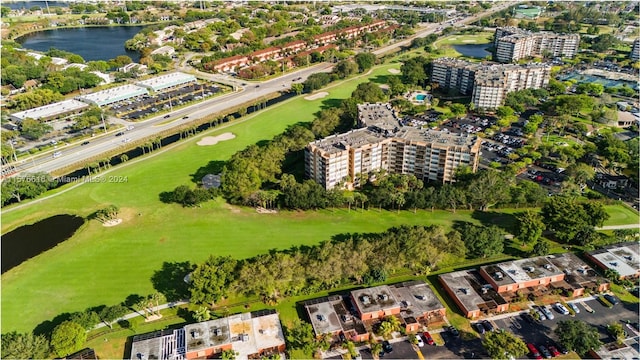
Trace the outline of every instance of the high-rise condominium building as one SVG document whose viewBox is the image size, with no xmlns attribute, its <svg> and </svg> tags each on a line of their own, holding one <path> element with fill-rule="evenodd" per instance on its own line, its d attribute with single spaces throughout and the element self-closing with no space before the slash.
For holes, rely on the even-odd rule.
<svg viewBox="0 0 640 360">
<path fill-rule="evenodd" d="M 577 54 L 579 46 L 580 38 L 579 34 L 560 34 L 549 32 L 540 32 L 536 33 L 513 27 L 496 28 L 494 39 L 494 46 L 496 50 L 495 56 L 495 60 L 499 62 L 506 63 L 515 62 L 521 59 L 533 56 L 539 56 L 547 54 L 553 57 L 565 57 L 572 58 Z"/>
<path fill-rule="evenodd" d="M 410 174 L 424 180 L 442 182 L 453 182 L 455 169 L 462 165 L 468 166 L 475 172 L 478 166 L 480 147 L 480 139 L 472 135 L 451 133 L 400 125 L 389 104 L 359 104 L 359 123 L 368 127 L 354 130 L 347 133 L 335 135 L 309 143 L 305 150 L 305 173 L 307 177 L 313 179 L 328 190 L 336 186 L 359 187 L 363 177 L 377 170 L 385 170 L 392 173 Z"/>
<path fill-rule="evenodd" d="M 441 89 L 451 89 L 465 95 L 471 95 L 473 104 L 478 108 L 491 109 L 502 105 L 505 97 L 509 92 L 527 89 L 543 88 L 548 85 L 550 74 L 550 66 L 543 64 L 528 64 L 524 65 L 506 64 L 477 64 L 455 59 L 445 58 L 433 60 L 432 67 L 432 82 L 437 84 Z"/>
</svg>

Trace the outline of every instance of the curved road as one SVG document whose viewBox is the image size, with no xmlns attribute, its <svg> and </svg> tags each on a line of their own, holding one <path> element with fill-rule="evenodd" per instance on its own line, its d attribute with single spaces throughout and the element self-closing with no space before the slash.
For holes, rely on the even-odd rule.
<svg viewBox="0 0 640 360">
<path fill-rule="evenodd" d="M 94 157 L 119 147 L 124 147 L 123 140 L 127 139 L 134 141 L 146 138 L 151 138 L 162 131 L 189 123 L 197 119 L 246 103 L 257 101 L 272 93 L 289 89 L 293 81 L 302 82 L 312 73 L 330 71 L 332 64 L 328 63 L 321 63 L 310 67 L 289 73 L 274 79 L 258 83 L 245 83 L 240 80 L 222 74 L 211 74 L 190 70 L 182 66 L 178 69 L 196 73 L 198 77 L 235 86 L 238 91 L 201 102 L 172 112 L 169 119 L 164 118 L 164 114 L 141 122 L 129 123 L 135 127 L 132 131 L 125 131 L 124 136 L 114 137 L 119 130 L 93 138 L 85 147 L 78 144 L 69 144 L 55 149 L 62 154 L 54 159 L 52 155 L 53 151 L 36 157 L 30 157 L 13 164 L 17 171 L 12 176 L 25 172 L 51 172 Z M 436 23 L 430 24 L 421 29 L 414 35 L 406 39 L 373 51 L 376 55 L 384 54 L 402 46 L 408 46 L 414 38 L 423 37 L 436 32 L 438 27 L 461 26 L 474 22 L 483 17 L 504 9 L 521 1 L 514 1 L 497 4 L 488 10 L 470 17 L 465 18 L 453 24 L 443 25 Z M 118 119 L 118 123 L 128 123 Z"/>
</svg>

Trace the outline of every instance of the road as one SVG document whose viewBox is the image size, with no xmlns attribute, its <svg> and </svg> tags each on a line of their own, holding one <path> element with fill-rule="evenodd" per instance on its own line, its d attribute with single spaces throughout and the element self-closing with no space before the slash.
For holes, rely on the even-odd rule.
<svg viewBox="0 0 640 360">
<path fill-rule="evenodd" d="M 310 74 L 329 70 L 332 64 L 322 63 L 317 65 L 287 74 L 276 79 L 269 80 L 256 85 L 252 84 L 242 87 L 238 91 L 195 104 L 170 113 L 170 118 L 165 118 L 163 114 L 142 122 L 130 123 L 136 127 L 129 131 L 119 130 L 103 136 L 91 139 L 89 144 L 85 145 L 73 144 L 58 147 L 55 151 L 60 151 L 61 155 L 54 159 L 51 153 L 38 157 L 30 157 L 18 162 L 18 173 L 25 172 L 51 172 L 94 157 L 118 147 L 124 148 L 124 139 L 134 141 L 150 137 L 168 129 L 178 127 L 214 113 L 220 112 L 244 103 L 255 101 L 275 92 L 290 88 L 293 79 L 302 78 L 299 82 L 304 81 Z M 114 134 L 119 131 L 125 131 L 124 135 L 118 137 Z"/>
<path fill-rule="evenodd" d="M 186 124 L 203 117 L 232 108 L 241 104 L 254 102 L 272 93 L 289 89 L 293 79 L 301 78 L 300 82 L 304 81 L 311 73 L 331 71 L 332 63 L 321 63 L 310 67 L 289 73 L 274 79 L 258 83 L 247 83 L 243 86 L 244 82 L 226 75 L 203 73 L 192 69 L 188 72 L 195 72 L 199 77 L 235 86 L 238 91 L 218 97 L 172 112 L 169 119 L 164 118 L 164 114 L 141 122 L 130 123 L 136 127 L 119 137 L 115 137 L 115 132 L 94 138 L 87 145 L 69 144 L 54 150 L 60 152 L 59 157 L 53 158 L 53 151 L 36 157 L 31 156 L 18 162 L 15 166 L 17 171 L 12 176 L 26 172 L 45 172 L 49 173 L 95 157 L 119 147 L 124 148 L 124 140 L 134 141 L 146 138 L 151 138 L 160 132 Z M 435 32 L 442 25 L 434 23 L 423 28 L 411 37 L 406 39 L 373 51 L 376 55 L 383 54 L 399 47 L 409 45 L 414 38 L 427 36 Z M 483 12 L 456 22 L 453 26 L 462 26 L 473 22 L 483 17 L 504 9 L 519 2 L 505 2 Z M 187 71 L 186 58 L 178 69 Z"/>
</svg>

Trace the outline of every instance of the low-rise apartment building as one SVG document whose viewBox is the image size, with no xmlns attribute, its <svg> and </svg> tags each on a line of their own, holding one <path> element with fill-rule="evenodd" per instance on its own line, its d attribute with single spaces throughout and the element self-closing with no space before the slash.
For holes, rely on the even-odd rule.
<svg viewBox="0 0 640 360">
<path fill-rule="evenodd" d="M 509 304 L 527 298 L 531 300 L 553 292 L 568 297 L 582 296 L 588 291 L 594 293 L 609 290 L 609 282 L 604 278 L 600 276 L 589 266 L 575 255 L 571 253 L 563 253 L 511 261 L 490 265 L 482 266 L 476 271 L 462 271 L 440 275 L 439 280 L 444 286 L 445 290 L 467 317 L 471 318 L 505 312 L 509 309 Z"/>
<path fill-rule="evenodd" d="M 640 244 L 637 242 L 624 242 L 605 246 L 601 249 L 588 252 L 586 255 L 593 263 L 604 271 L 609 270 L 616 271 L 619 275 L 620 279 L 630 279 L 640 277 Z"/>
<path fill-rule="evenodd" d="M 172 330 L 167 330 L 135 336 L 132 343 L 130 359 L 196 359 L 211 358 L 227 350 L 232 350 L 236 352 L 239 359 L 258 359 L 275 354 L 279 354 L 285 351 L 285 340 L 278 314 L 273 310 L 264 310 L 255 312 L 238 314 L 223 318 L 186 325 L 180 329 Z"/>
<path fill-rule="evenodd" d="M 394 173 L 414 175 L 421 180 L 444 182 L 453 182 L 455 169 L 462 165 L 469 166 L 473 171 L 477 171 L 480 148 L 480 138 L 466 134 L 454 134 L 446 132 L 400 125 L 398 118 L 389 104 L 363 104 L 358 106 L 359 112 L 359 124 L 366 127 L 318 140 L 308 144 L 305 150 L 305 175 L 309 178 L 313 179 L 327 189 L 342 186 L 349 188 L 360 186 L 360 176 L 379 170 L 385 170 Z"/>
<path fill-rule="evenodd" d="M 308 315 L 317 337 L 326 334 L 338 337 L 341 333 L 348 339 L 355 341 L 367 341 L 372 330 L 373 324 L 391 316 L 397 316 L 406 332 L 417 332 L 424 326 L 445 321 L 446 310 L 429 285 L 422 281 L 410 281 L 391 285 L 385 285 L 351 291 L 347 298 L 337 295 L 305 301 L 303 305 Z"/>
<path fill-rule="evenodd" d="M 564 57 L 573 58 L 577 53 L 579 48 L 580 36 L 577 34 L 560 34 L 549 32 L 540 32 L 536 33 L 513 27 L 496 28 L 494 39 L 495 55 L 495 60 L 499 62 L 506 63 L 514 62 L 529 57 L 546 55 L 554 57 Z"/>
</svg>

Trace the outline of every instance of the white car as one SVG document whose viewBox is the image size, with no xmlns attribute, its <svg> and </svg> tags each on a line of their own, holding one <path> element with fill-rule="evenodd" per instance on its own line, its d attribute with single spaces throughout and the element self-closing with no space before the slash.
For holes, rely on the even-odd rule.
<svg viewBox="0 0 640 360">
<path fill-rule="evenodd" d="M 424 347 L 424 342 L 422 338 L 419 334 L 416 334 L 417 341 L 417 345 L 420 347 Z"/>
<path fill-rule="evenodd" d="M 573 303 L 568 303 L 568 305 L 576 314 L 580 313 L 580 311 L 578 307 Z"/>
<path fill-rule="evenodd" d="M 564 315 L 569 315 L 570 312 L 569 311 L 564 305 L 559 302 L 556 302 L 554 305 L 557 311 Z"/>
</svg>

